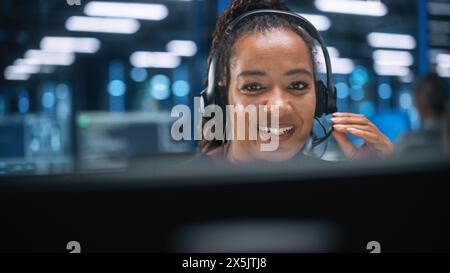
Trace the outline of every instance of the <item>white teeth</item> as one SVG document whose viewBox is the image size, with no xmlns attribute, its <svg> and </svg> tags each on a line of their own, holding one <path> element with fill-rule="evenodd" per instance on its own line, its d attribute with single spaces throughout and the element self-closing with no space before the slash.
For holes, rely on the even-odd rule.
<svg viewBox="0 0 450 273">
<path fill-rule="evenodd" d="M 259 127 L 259 130 L 264 133 L 270 133 L 274 135 L 278 135 L 279 136 L 285 134 L 289 132 L 293 129 L 292 125 L 291 127 L 277 128 Z"/>
<path fill-rule="evenodd" d="M 277 135 L 278 135 L 278 136 L 282 134 L 283 130 L 280 128 L 281 129 L 271 128 L 270 131 L 272 134 Z"/>
<path fill-rule="evenodd" d="M 269 133 L 270 131 L 271 130 L 267 127 L 259 127 L 259 130 L 265 133 Z"/>
</svg>

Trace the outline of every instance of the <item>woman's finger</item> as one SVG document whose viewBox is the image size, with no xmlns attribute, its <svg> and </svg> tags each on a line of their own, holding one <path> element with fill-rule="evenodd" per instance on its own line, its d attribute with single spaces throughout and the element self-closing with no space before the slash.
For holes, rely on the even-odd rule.
<svg viewBox="0 0 450 273">
<path fill-rule="evenodd" d="M 355 128 L 360 130 L 367 131 L 374 133 L 376 133 L 373 128 L 369 125 L 365 125 L 349 124 L 335 124 L 337 125 L 333 125 L 333 128 L 339 132 L 346 133 L 348 128 Z"/>
<path fill-rule="evenodd" d="M 360 114 L 351 113 L 341 112 L 335 112 L 337 113 L 333 113 L 333 117 L 364 117 L 364 115 Z"/>
<path fill-rule="evenodd" d="M 363 139 L 369 143 L 377 143 L 378 139 L 378 138 L 377 134 L 371 132 L 358 129 L 357 129 L 353 127 L 349 127 L 351 128 L 347 128 L 347 132 L 357 137 L 363 138 Z"/>
<path fill-rule="evenodd" d="M 343 152 L 347 157 L 348 158 L 353 158 L 357 151 L 356 147 L 353 144 L 344 134 L 336 131 L 332 131 L 334 132 L 332 133 L 335 139 Z"/>
<path fill-rule="evenodd" d="M 378 133 L 379 132 L 377 127 L 368 119 L 363 115 L 362 114 L 344 113 L 334 113 L 333 116 L 335 117 L 331 118 L 332 123 L 334 124 L 350 124 L 354 121 L 354 124 L 363 124 L 368 125 L 374 129 L 374 132 Z"/>
<path fill-rule="evenodd" d="M 332 120 L 334 130 L 333 135 L 347 157 L 351 159 L 355 159 L 365 152 L 363 148 L 369 149 L 384 158 L 390 157 L 393 153 L 393 145 L 389 139 L 369 120 L 364 115 L 349 113 L 334 113 Z M 365 145 L 357 150 L 344 133 L 349 133 L 354 136 L 361 138 L 365 140 Z"/>
<path fill-rule="evenodd" d="M 335 124 L 352 124 L 369 125 L 370 123 L 370 122 L 367 118 L 363 117 L 352 117 L 346 116 L 348 117 L 337 117 L 331 118 L 332 123 Z"/>
</svg>

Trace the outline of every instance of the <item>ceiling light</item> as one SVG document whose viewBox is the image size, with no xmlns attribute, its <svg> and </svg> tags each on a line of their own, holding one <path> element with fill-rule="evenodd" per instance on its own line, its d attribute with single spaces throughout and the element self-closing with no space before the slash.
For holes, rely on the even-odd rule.
<svg viewBox="0 0 450 273">
<path fill-rule="evenodd" d="M 100 47 L 100 41 L 96 38 L 67 37 L 45 37 L 41 40 L 40 45 L 41 49 L 45 51 L 62 52 L 68 52 L 89 53 L 94 53 L 98 51 Z"/>
<path fill-rule="evenodd" d="M 416 48 L 416 41 L 414 37 L 410 35 L 386 33 L 373 32 L 367 35 L 367 39 L 368 43 L 373 47 L 378 48 L 385 48 L 406 49 L 412 49 Z"/>
<path fill-rule="evenodd" d="M 131 18 L 147 20 L 162 20 L 168 16 L 168 9 L 165 5 L 159 4 L 134 3 L 112 2 L 92 1 L 86 4 L 84 11 L 86 15 L 91 16 L 119 17 L 124 18 Z"/>
<path fill-rule="evenodd" d="M 383 3 L 379 1 L 369 1 L 347 0 L 315 0 L 314 5 L 315 3 L 316 8 L 324 12 L 329 12 L 340 13 L 361 15 L 372 16 L 385 16 L 388 12 L 387 7 Z"/>
<path fill-rule="evenodd" d="M 74 31 L 94 32 L 109 33 L 132 34 L 137 32 L 140 28 L 140 24 L 137 20 L 133 19 L 123 18 L 113 18 L 93 17 L 73 16 L 68 18 L 65 25 L 67 30 Z"/>
<path fill-rule="evenodd" d="M 181 62 L 180 57 L 170 52 L 151 52 L 139 51 L 133 53 L 130 57 L 130 62 L 133 66 L 138 67 L 146 67 L 151 68 L 149 67 L 160 68 L 175 68 L 179 66 Z"/>
</svg>

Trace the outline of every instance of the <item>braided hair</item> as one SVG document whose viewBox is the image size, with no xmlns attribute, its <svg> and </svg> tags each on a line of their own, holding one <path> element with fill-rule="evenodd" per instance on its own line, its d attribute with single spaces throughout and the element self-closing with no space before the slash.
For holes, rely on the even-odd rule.
<svg viewBox="0 0 450 273">
<path fill-rule="evenodd" d="M 220 46 L 220 53 L 217 60 L 216 67 L 216 99 L 216 103 L 224 110 L 228 100 L 228 92 L 230 69 L 230 60 L 233 55 L 234 46 L 238 39 L 246 34 L 253 33 L 262 33 L 277 29 L 286 29 L 298 34 L 307 44 L 312 62 L 312 66 L 315 70 L 314 54 L 315 54 L 313 38 L 297 25 L 295 21 L 289 18 L 275 15 L 259 15 L 243 19 L 239 24 L 238 28 L 224 38 L 223 37 L 226 29 L 232 21 L 244 14 L 254 10 L 271 9 L 292 12 L 284 2 L 283 0 L 231 0 L 231 4 L 229 8 L 225 9 L 218 19 L 212 37 L 212 44 L 208 59 L 208 69 L 210 65 L 213 57 Z M 198 146 L 198 151 L 202 153 L 206 153 L 222 145 L 225 140 L 207 140 L 203 137 Z M 208 70 L 206 70 L 204 80 L 204 86 L 208 86 Z M 202 127 L 210 118 L 203 117 L 202 122 Z M 226 118 L 224 114 L 224 125 Z"/>
</svg>

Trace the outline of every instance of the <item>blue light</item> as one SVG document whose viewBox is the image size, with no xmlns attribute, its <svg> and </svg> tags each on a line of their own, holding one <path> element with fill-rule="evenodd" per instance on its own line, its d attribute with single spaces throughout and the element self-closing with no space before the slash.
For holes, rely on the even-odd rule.
<svg viewBox="0 0 450 273">
<path fill-rule="evenodd" d="M 413 105 L 413 103 L 412 98 L 410 93 L 405 92 L 401 94 L 399 99 L 400 107 L 404 109 L 408 109 L 412 107 Z"/>
<path fill-rule="evenodd" d="M 56 97 L 60 100 L 64 100 L 68 98 L 69 94 L 69 86 L 67 84 L 61 83 L 62 84 L 58 84 L 55 89 Z"/>
<path fill-rule="evenodd" d="M 20 113 L 25 113 L 29 111 L 29 102 L 28 93 L 26 90 L 22 90 L 19 94 L 19 99 L 17 105 L 18 109 Z"/>
<path fill-rule="evenodd" d="M 428 36 L 429 38 L 428 32 L 429 34 L 428 27 L 428 18 L 429 16 L 427 10 L 427 0 L 417 0 L 417 9 L 418 13 L 417 17 L 418 35 L 418 40 L 419 60 L 418 64 L 419 68 L 419 75 L 426 75 L 429 70 L 429 41 Z"/>
<path fill-rule="evenodd" d="M 190 86 L 188 82 L 183 80 L 177 80 L 179 81 L 175 81 L 172 86 L 172 91 L 175 96 L 179 97 L 183 97 L 188 95 L 190 91 Z"/>
<path fill-rule="evenodd" d="M 123 112 L 125 109 L 124 97 L 122 96 L 110 96 L 109 98 L 109 102 L 110 110 L 114 112 Z"/>
<path fill-rule="evenodd" d="M 373 116 L 371 120 L 378 129 L 382 132 L 393 142 L 405 131 L 409 130 L 410 126 L 409 120 L 408 116 L 404 113 L 399 112 L 395 111 L 382 111 L 384 112 L 379 112 L 374 116 Z"/>
<path fill-rule="evenodd" d="M 141 82 L 145 81 L 148 75 L 147 70 L 144 68 L 140 68 L 136 67 L 131 70 L 130 75 L 133 81 L 137 82 Z"/>
<path fill-rule="evenodd" d="M 359 107 L 359 112 L 365 116 L 369 118 L 370 118 L 374 115 L 376 110 L 375 107 L 374 103 L 373 103 L 369 101 L 365 101 L 361 103 Z"/>
<path fill-rule="evenodd" d="M 357 66 L 354 70 L 350 76 L 350 84 L 351 84 L 353 88 L 362 87 L 367 83 L 369 79 L 369 75 L 368 74 L 367 69 L 362 66 Z"/>
<path fill-rule="evenodd" d="M 217 6 L 217 10 L 219 16 L 229 5 L 229 2 L 226 0 L 219 0 Z"/>
<path fill-rule="evenodd" d="M 3 96 L 0 96 L 0 114 L 4 114 L 6 111 L 6 105 L 5 100 Z"/>
<path fill-rule="evenodd" d="M 392 89 L 390 85 L 386 83 L 383 83 L 378 86 L 378 94 L 381 99 L 385 99 L 386 100 L 391 98 L 392 94 Z"/>
<path fill-rule="evenodd" d="M 340 82 L 335 85 L 335 86 L 337 90 L 337 94 L 336 94 L 338 99 L 345 99 L 349 94 L 349 88 L 347 84 L 343 82 Z"/>
<path fill-rule="evenodd" d="M 123 80 L 124 76 L 124 67 L 121 61 L 115 60 L 110 63 L 109 70 L 109 79 L 114 79 Z"/>
<path fill-rule="evenodd" d="M 408 114 L 410 121 L 411 125 L 411 129 L 416 130 L 420 128 L 421 122 L 419 114 L 416 108 L 417 107 L 412 107 L 408 110 Z"/>
<path fill-rule="evenodd" d="M 27 96 L 21 96 L 19 99 L 18 104 L 18 108 L 20 113 L 25 113 L 29 111 L 29 100 Z"/>
<path fill-rule="evenodd" d="M 43 107 L 49 109 L 53 107 L 55 102 L 55 98 L 54 93 L 50 91 L 47 91 L 43 94 L 42 99 L 42 103 Z"/>
<path fill-rule="evenodd" d="M 170 94 L 169 86 L 170 84 L 170 80 L 167 76 L 163 75 L 156 75 L 151 79 L 150 86 L 150 94 L 154 99 L 159 100 L 164 100 L 168 98 Z"/>
<path fill-rule="evenodd" d="M 364 92 L 362 88 L 352 88 L 350 91 L 350 95 L 351 99 L 355 101 L 359 101 L 363 99 L 364 97 Z"/>
<path fill-rule="evenodd" d="M 108 83 L 108 91 L 111 96 L 123 96 L 126 91 L 126 86 L 124 82 L 120 80 L 114 80 Z"/>
</svg>

